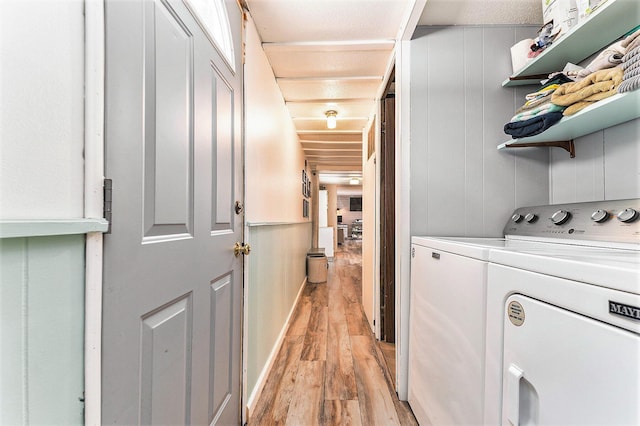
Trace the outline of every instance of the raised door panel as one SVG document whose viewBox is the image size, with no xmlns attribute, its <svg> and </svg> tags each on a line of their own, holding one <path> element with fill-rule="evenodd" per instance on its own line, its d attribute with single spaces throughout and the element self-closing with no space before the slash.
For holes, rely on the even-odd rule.
<svg viewBox="0 0 640 426">
<path fill-rule="evenodd" d="M 142 424 L 190 424 L 191 380 L 192 305 L 190 296 L 178 300 L 147 315 L 142 318 L 141 349 L 141 372 L 140 419 Z"/>
<path fill-rule="evenodd" d="M 232 229 L 232 211 L 233 201 L 232 197 L 234 185 L 234 166 L 233 162 L 234 156 L 234 91 L 220 73 L 213 67 L 213 78 L 214 98 L 213 102 L 215 106 L 216 118 L 214 128 L 214 146 L 212 150 L 214 168 L 212 187 L 214 192 L 212 210 L 213 215 L 211 227 L 212 231 L 218 232 Z"/>
<path fill-rule="evenodd" d="M 211 328 L 210 371 L 209 422 L 216 422 L 223 412 L 231 397 L 233 385 L 233 370 L 234 358 L 232 339 L 234 311 L 234 296 L 232 287 L 233 283 L 232 275 L 229 274 L 211 283 L 210 301 L 211 305 L 211 324 L 215 325 Z"/>
<path fill-rule="evenodd" d="M 167 3 L 158 0 L 145 3 L 144 28 L 144 180 L 144 234 L 147 240 L 160 236 L 193 233 L 193 101 L 194 48 L 192 34 L 176 13 Z"/>
</svg>

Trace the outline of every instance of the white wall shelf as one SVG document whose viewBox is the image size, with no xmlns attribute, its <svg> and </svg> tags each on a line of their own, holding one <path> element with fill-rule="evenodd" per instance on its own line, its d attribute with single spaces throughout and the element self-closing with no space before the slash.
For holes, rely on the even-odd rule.
<svg viewBox="0 0 640 426">
<path fill-rule="evenodd" d="M 567 62 L 578 63 L 610 44 L 634 28 L 639 24 L 640 8 L 640 0 L 608 0 L 587 19 L 574 27 L 557 41 L 549 46 L 538 56 L 529 62 L 521 69 L 502 83 L 503 87 L 538 84 L 543 77 L 539 76 L 562 70 Z"/>
<path fill-rule="evenodd" d="M 635 119 L 640 117 L 640 90 L 615 95 L 597 102 L 573 115 L 564 117 L 557 123 L 542 133 L 534 136 L 510 140 L 499 145 L 497 149 L 534 146 L 560 146 L 570 152 L 569 146 L 573 145 L 571 141 L 576 138 L 592 133 L 596 131 Z"/>
</svg>

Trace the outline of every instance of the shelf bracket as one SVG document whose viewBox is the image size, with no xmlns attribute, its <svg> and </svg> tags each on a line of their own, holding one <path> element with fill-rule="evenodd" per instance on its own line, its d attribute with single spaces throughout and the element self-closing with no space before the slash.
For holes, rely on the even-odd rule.
<svg viewBox="0 0 640 426">
<path fill-rule="evenodd" d="M 565 141 L 536 142 L 526 143 L 506 144 L 505 146 L 509 148 L 532 147 L 557 147 L 561 148 L 565 150 L 570 153 L 570 158 L 575 158 L 575 148 L 573 139 Z"/>
<path fill-rule="evenodd" d="M 541 80 L 548 79 L 549 77 L 549 73 L 545 73 L 547 74 L 535 74 L 531 75 L 515 76 L 510 76 L 509 79 L 510 81 L 531 80 Z"/>
</svg>

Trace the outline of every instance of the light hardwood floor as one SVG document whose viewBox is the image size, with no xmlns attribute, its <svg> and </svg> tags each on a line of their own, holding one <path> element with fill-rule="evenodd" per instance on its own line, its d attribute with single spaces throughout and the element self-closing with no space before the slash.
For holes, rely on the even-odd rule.
<svg viewBox="0 0 640 426">
<path fill-rule="evenodd" d="M 293 316 L 283 344 L 266 382 L 263 392 L 249 421 L 249 425 L 418 425 L 406 402 L 399 401 L 391 383 L 389 372 L 365 318 L 361 302 L 361 241 L 348 241 L 337 252 L 330 265 L 327 283 L 306 284 Z"/>
</svg>

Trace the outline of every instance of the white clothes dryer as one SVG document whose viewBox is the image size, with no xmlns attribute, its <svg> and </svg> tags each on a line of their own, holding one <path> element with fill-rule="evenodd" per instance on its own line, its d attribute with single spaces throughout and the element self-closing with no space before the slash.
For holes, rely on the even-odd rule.
<svg viewBox="0 0 640 426">
<path fill-rule="evenodd" d="M 410 333 L 409 337 L 409 402 L 420 424 L 478 425 L 517 424 L 640 424 L 637 410 L 640 405 L 640 219 L 640 199 L 517 208 L 504 228 L 504 238 L 412 237 Z"/>
<path fill-rule="evenodd" d="M 640 425 L 640 242 L 639 199 L 553 206 L 529 207 L 513 215 L 535 215 L 540 219 L 532 223 L 511 221 L 505 228 L 507 242 L 524 238 L 534 245 L 516 247 L 507 245 L 504 249 L 491 251 L 489 255 L 487 296 L 484 423 L 508 425 Z"/>
</svg>

